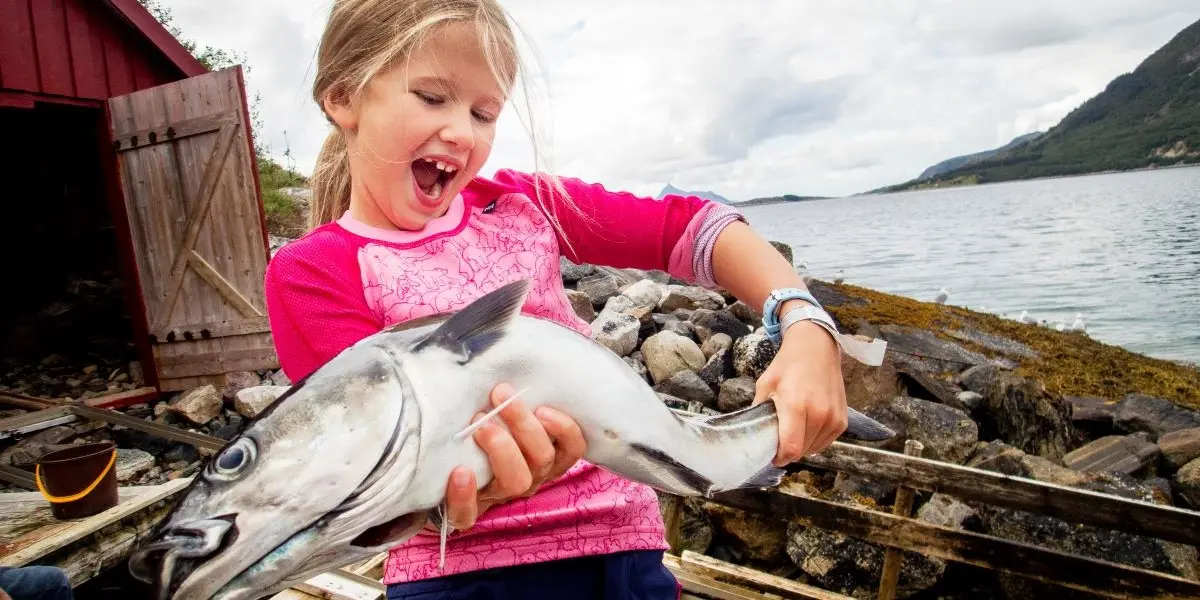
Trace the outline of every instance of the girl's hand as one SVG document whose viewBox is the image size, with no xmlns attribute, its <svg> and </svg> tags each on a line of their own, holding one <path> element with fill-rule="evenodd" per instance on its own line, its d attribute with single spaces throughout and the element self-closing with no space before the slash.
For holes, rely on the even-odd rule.
<svg viewBox="0 0 1200 600">
<path fill-rule="evenodd" d="M 459 530 L 469 529 L 481 514 L 491 507 L 517 497 L 531 497 L 544 482 L 558 478 L 583 456 L 587 445 L 575 420 L 560 412 L 543 406 L 531 412 L 519 397 L 511 403 L 492 420 L 473 433 L 474 440 L 488 456 L 493 477 L 489 484 L 477 492 L 475 472 L 463 466 L 453 469 L 446 491 L 448 524 Z M 490 400 L 495 408 L 516 392 L 508 384 L 500 384 L 493 388 Z M 478 413 L 471 422 L 477 421 L 485 413 Z M 504 419 L 503 425 L 495 419 Z"/>
<path fill-rule="evenodd" d="M 776 403 L 779 422 L 779 450 L 774 464 L 779 467 L 828 448 L 847 428 L 847 410 L 845 388 L 842 377 L 840 349 L 828 332 L 815 323 L 800 321 L 785 331 L 779 352 L 756 383 L 754 406 L 770 398 Z"/>
</svg>

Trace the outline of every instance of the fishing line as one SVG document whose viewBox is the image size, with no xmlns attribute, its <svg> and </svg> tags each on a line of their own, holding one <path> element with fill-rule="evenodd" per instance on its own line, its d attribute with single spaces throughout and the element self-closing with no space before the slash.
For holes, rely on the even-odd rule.
<svg viewBox="0 0 1200 600">
<path fill-rule="evenodd" d="M 526 387 L 518 391 L 474 423 L 455 435 L 453 439 L 460 441 L 472 433 L 498 414 L 509 404 L 530 388 Z"/>
</svg>

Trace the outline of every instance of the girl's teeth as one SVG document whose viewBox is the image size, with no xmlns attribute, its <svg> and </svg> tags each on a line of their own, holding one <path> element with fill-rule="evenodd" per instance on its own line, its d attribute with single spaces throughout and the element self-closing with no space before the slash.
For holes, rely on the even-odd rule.
<svg viewBox="0 0 1200 600">
<path fill-rule="evenodd" d="M 447 164 L 441 161 L 437 161 L 436 163 L 436 167 L 440 170 L 445 171 Z"/>
</svg>

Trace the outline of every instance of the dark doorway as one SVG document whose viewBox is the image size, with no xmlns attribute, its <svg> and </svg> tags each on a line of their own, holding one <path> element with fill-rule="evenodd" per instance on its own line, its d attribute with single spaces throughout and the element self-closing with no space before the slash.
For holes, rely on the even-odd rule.
<svg viewBox="0 0 1200 600">
<path fill-rule="evenodd" d="M 99 150 L 104 112 L 98 108 L 39 103 L 33 108 L 0 108 L 0 140 L 4 141 L 0 170 L 0 275 L 5 281 L 0 298 L 0 390 L 39 397 L 80 399 L 136 387 L 141 381 L 140 367 L 130 365 L 138 359 L 126 297 L 127 287 L 122 276 L 118 240 L 106 197 L 104 174 Z"/>
</svg>

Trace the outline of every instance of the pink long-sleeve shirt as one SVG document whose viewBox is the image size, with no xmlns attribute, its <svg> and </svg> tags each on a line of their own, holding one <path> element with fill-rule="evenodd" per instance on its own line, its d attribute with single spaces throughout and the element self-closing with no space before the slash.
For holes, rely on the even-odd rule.
<svg viewBox="0 0 1200 600">
<path fill-rule="evenodd" d="M 541 181 L 545 206 L 537 204 L 533 175 L 502 169 L 492 179 L 474 178 L 444 214 L 417 231 L 380 230 L 346 215 L 282 247 L 269 264 L 265 285 L 270 323 L 281 367 L 291 380 L 298 381 L 350 345 L 393 324 L 429 314 L 457 310 L 486 293 L 519 278 L 534 281 L 522 312 L 554 320 L 590 336 L 590 325 L 576 315 L 565 294 L 560 271 L 560 255 L 572 261 L 623 268 L 658 269 L 699 285 L 714 287 L 711 249 L 722 227 L 743 217 L 733 208 L 699 198 L 671 195 L 659 200 L 615 192 L 574 179 L 561 179 L 576 209 Z M 475 570 L 630 550 L 667 548 L 656 495 L 650 487 L 616 476 L 582 460 L 559 478 L 542 486 L 534 496 L 499 505 L 482 514 L 471 529 L 453 534 L 447 544 L 445 568 L 439 570 L 439 536 L 423 533 L 389 551 L 384 582 L 391 584 Z M 557 219 L 561 232 L 548 220 L 548 214 Z"/>
</svg>

